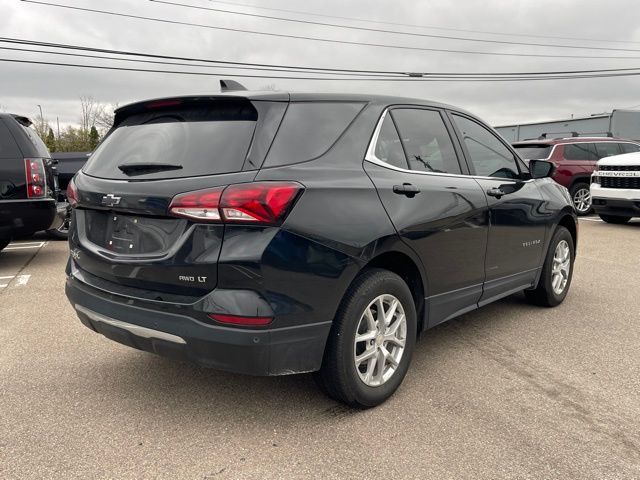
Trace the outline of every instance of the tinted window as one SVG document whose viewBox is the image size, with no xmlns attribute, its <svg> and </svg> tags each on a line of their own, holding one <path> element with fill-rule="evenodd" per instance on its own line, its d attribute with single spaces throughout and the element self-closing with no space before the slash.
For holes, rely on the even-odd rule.
<svg viewBox="0 0 640 480">
<path fill-rule="evenodd" d="M 419 171 L 449 173 L 459 174 L 461 172 L 457 157 L 449 135 L 439 112 L 425 109 L 393 109 L 392 115 L 397 125 L 408 161 L 410 169 Z"/>
<path fill-rule="evenodd" d="M 521 158 L 529 160 L 534 159 L 548 159 L 551 153 L 552 146 L 546 145 L 514 145 L 514 147 L 520 156 Z"/>
<path fill-rule="evenodd" d="M 298 163 L 316 158 L 324 154 L 339 138 L 363 107 L 362 103 L 312 102 L 290 103 L 284 118 L 274 142 L 263 166 L 274 166 Z"/>
<path fill-rule="evenodd" d="M 253 135 L 255 125 L 255 121 L 240 120 L 234 121 L 171 122 L 121 126 L 112 132 L 93 153 L 83 169 L 87 174 L 103 178 L 119 179 L 143 176 L 145 179 L 154 178 L 172 178 L 236 172 L 241 170 Z M 176 165 L 183 168 L 158 171 L 153 170 L 134 172 L 128 175 L 121 171 L 118 166 L 144 163 Z"/>
<path fill-rule="evenodd" d="M 574 144 L 570 144 L 564 145 L 564 158 L 568 160 L 590 160 L 594 161 L 599 159 L 594 144 L 590 143 L 576 143 Z"/>
<path fill-rule="evenodd" d="M 20 127 L 25 133 L 36 150 L 37 155 L 44 158 L 50 158 L 50 153 L 48 149 L 35 130 L 29 127 L 26 127 L 20 124 Z"/>
<path fill-rule="evenodd" d="M 481 176 L 504 178 L 519 178 L 519 172 L 515 157 L 509 149 L 492 133 L 488 129 L 473 121 L 467 118 L 453 114 L 453 117 L 468 151 L 472 165 L 475 170 L 476 175 Z"/>
<path fill-rule="evenodd" d="M 401 141 L 393 121 L 390 115 L 386 115 L 379 134 L 374 153 L 377 159 L 390 165 L 400 168 L 407 169 L 408 167 Z"/>
<path fill-rule="evenodd" d="M 600 143 L 595 143 L 598 156 L 598 159 L 606 157 L 620 154 L 621 152 L 619 149 L 618 144 L 613 142 L 604 142 Z"/>
<path fill-rule="evenodd" d="M 640 146 L 636 145 L 637 144 L 625 143 L 621 143 L 620 146 L 623 153 L 631 153 L 640 151 Z"/>
<path fill-rule="evenodd" d="M 23 156 L 17 145 L 7 126 L 4 124 L 3 120 L 0 120 L 0 158 L 19 158 Z"/>
</svg>

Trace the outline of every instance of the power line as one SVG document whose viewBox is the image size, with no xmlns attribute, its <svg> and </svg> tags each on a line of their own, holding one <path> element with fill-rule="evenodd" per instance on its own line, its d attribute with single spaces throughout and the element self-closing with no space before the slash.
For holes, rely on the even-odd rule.
<svg viewBox="0 0 640 480">
<path fill-rule="evenodd" d="M 592 74 L 546 76 L 529 77 L 451 77 L 439 75 L 424 77 L 378 77 L 374 78 L 370 77 L 357 78 L 345 77 L 307 77 L 256 75 L 229 73 L 184 71 L 149 69 L 117 67 L 111 66 L 39 61 L 31 60 L 0 58 L 0 62 L 66 67 L 135 72 L 205 76 L 270 79 L 275 80 L 299 80 L 342 81 L 374 81 L 397 82 L 429 82 L 436 81 L 459 82 L 498 82 L 533 81 L 594 78 L 605 78 L 635 76 L 640 76 L 640 69 L 633 72 L 627 72 Z"/>
<path fill-rule="evenodd" d="M 334 23 L 295 19 L 289 18 L 235 11 L 231 10 L 193 5 L 165 0 L 149 0 L 150 2 L 193 9 L 217 12 L 242 16 L 310 25 L 324 26 L 351 30 L 402 35 L 414 37 L 431 38 L 449 40 L 495 44 L 527 46 L 560 48 L 573 49 L 580 49 L 629 52 L 640 52 L 640 49 L 634 49 L 606 47 L 566 45 L 542 43 L 523 42 L 489 39 L 482 39 L 444 35 L 431 34 L 365 27 L 343 25 Z"/>
<path fill-rule="evenodd" d="M 35 0 L 21 0 L 22 2 L 91 13 L 156 22 L 160 23 L 185 26 L 240 33 L 246 33 L 265 36 L 293 39 L 299 39 L 337 44 L 363 46 L 406 50 L 466 54 L 497 56 L 524 57 L 553 58 L 607 59 L 640 59 L 640 57 L 626 56 L 561 55 L 522 53 L 489 52 L 449 49 L 443 49 L 423 47 L 385 44 L 341 40 L 326 38 L 259 31 L 194 23 L 167 19 L 87 8 Z"/>
<path fill-rule="evenodd" d="M 640 44 L 640 42 L 606 39 L 598 39 L 578 37 L 572 37 L 545 35 L 526 34 L 511 32 L 499 32 L 480 30 L 442 27 L 407 23 L 393 22 L 352 17 L 323 14 L 312 12 L 262 6 L 251 4 L 224 1 L 220 0 L 208 0 L 213 3 L 228 5 L 236 7 L 244 7 L 270 11 L 284 12 L 323 18 L 328 18 L 368 23 L 398 26 L 431 30 L 437 30 L 484 34 L 500 36 L 554 39 L 567 40 L 600 42 L 630 44 Z"/>
<path fill-rule="evenodd" d="M 640 67 L 546 71 L 512 72 L 414 72 L 347 69 L 256 63 L 234 62 L 222 60 L 177 56 L 162 55 L 122 50 L 107 49 L 76 45 L 47 42 L 6 37 L 0 37 L 0 43 L 6 43 L 78 51 L 86 51 L 113 55 L 130 56 L 192 62 L 206 63 L 211 65 L 204 65 L 188 63 L 159 62 L 133 59 L 126 59 L 110 56 L 100 56 L 77 54 L 71 54 L 41 50 L 0 47 L 0 49 L 50 54 L 114 60 L 124 60 L 136 62 L 186 66 L 232 68 L 247 70 L 261 70 L 281 72 L 314 73 L 361 75 L 394 76 L 426 77 L 435 75 L 456 77 L 473 76 L 536 76 L 584 74 L 631 71 L 640 70 Z"/>
</svg>

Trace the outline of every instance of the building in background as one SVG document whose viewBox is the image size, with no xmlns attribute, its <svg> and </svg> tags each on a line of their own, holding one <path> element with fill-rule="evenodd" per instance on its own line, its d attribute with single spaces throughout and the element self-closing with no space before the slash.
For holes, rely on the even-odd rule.
<svg viewBox="0 0 640 480">
<path fill-rule="evenodd" d="M 562 120 L 516 124 L 494 127 L 508 142 L 536 139 L 545 134 L 549 138 L 579 136 L 611 136 L 636 140 L 640 140 L 640 110 L 630 110 L 618 109 L 609 113 L 597 114 L 586 117 Z"/>
</svg>

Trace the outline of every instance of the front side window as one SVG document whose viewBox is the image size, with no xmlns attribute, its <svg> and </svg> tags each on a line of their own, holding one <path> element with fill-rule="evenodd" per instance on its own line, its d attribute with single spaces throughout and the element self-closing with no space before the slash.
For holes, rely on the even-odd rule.
<svg viewBox="0 0 640 480">
<path fill-rule="evenodd" d="M 598 159 L 611 156 L 620 154 L 621 153 L 618 147 L 618 144 L 613 142 L 603 142 L 595 144 L 598 156 Z"/>
<path fill-rule="evenodd" d="M 591 143 L 576 143 L 564 145 L 564 159 L 571 160 L 594 161 L 598 160 L 598 155 L 596 149 L 595 144 Z"/>
<path fill-rule="evenodd" d="M 410 168 L 412 170 L 427 172 L 461 174 L 459 162 L 450 137 L 440 113 L 434 110 L 401 108 L 392 110 L 391 114 L 398 128 Z"/>
<path fill-rule="evenodd" d="M 392 118 L 388 115 L 386 115 L 380 130 L 376 144 L 374 153 L 376 158 L 383 162 L 396 167 L 404 169 L 408 168 L 406 159 L 400 139 Z"/>
<path fill-rule="evenodd" d="M 515 157 L 509 149 L 492 133 L 489 130 L 478 123 L 460 115 L 453 114 L 452 116 L 468 152 L 470 161 L 475 171 L 476 175 L 480 176 L 502 178 L 519 178 L 520 174 Z"/>
</svg>

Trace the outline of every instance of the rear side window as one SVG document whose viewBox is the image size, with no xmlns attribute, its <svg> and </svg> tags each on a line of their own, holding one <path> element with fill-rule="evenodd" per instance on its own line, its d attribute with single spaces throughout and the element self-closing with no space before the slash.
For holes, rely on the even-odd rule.
<svg viewBox="0 0 640 480">
<path fill-rule="evenodd" d="M 401 141 L 391 116 L 387 115 L 384 120 L 379 134 L 375 149 L 375 157 L 379 160 L 393 166 L 404 169 L 408 169 L 408 167 Z"/>
<path fill-rule="evenodd" d="M 568 160 L 587 160 L 594 161 L 598 160 L 598 156 L 594 143 L 576 143 L 574 144 L 570 144 L 564 145 L 564 158 Z"/>
<path fill-rule="evenodd" d="M 200 176 L 241 171 L 252 141 L 257 120 L 257 111 L 249 104 L 239 105 L 210 105 L 138 114 L 126 119 L 104 140 L 90 157 L 83 170 L 88 175 L 109 179 L 158 179 Z"/>
<path fill-rule="evenodd" d="M 611 156 L 620 154 L 621 152 L 619 148 L 617 143 L 611 142 L 603 142 L 595 144 L 598 156 L 598 159 Z"/>
<path fill-rule="evenodd" d="M 38 157 L 50 158 L 50 153 L 48 149 L 45 144 L 39 136 L 36 131 L 29 127 L 20 124 L 20 127 L 24 132 L 35 149 Z"/>
<path fill-rule="evenodd" d="M 536 159 L 547 159 L 551 155 L 552 146 L 548 145 L 514 145 L 514 147 L 520 156 L 522 158 L 527 160 Z"/>
<path fill-rule="evenodd" d="M 365 105 L 361 103 L 329 102 L 296 102 L 290 104 L 263 167 L 269 167 L 293 164 L 315 159 L 329 150 L 351 123 Z"/>
<path fill-rule="evenodd" d="M 23 156 L 15 140 L 11 134 L 8 128 L 5 124 L 3 120 L 0 120 L 0 159 L 15 158 L 19 158 Z"/>
<path fill-rule="evenodd" d="M 461 170 L 452 142 L 439 111 L 420 109 L 403 109 L 392 109 L 392 115 L 397 125 L 410 168 L 417 171 L 460 174 Z"/>
<path fill-rule="evenodd" d="M 519 169 L 514 155 L 495 135 L 482 125 L 465 117 L 454 114 L 452 116 L 466 147 L 473 167 L 476 175 L 480 176 L 512 179 L 519 177 Z"/>
<path fill-rule="evenodd" d="M 640 151 L 640 146 L 636 145 L 637 144 L 625 143 L 621 143 L 620 145 L 622 153 L 631 153 Z"/>
</svg>

